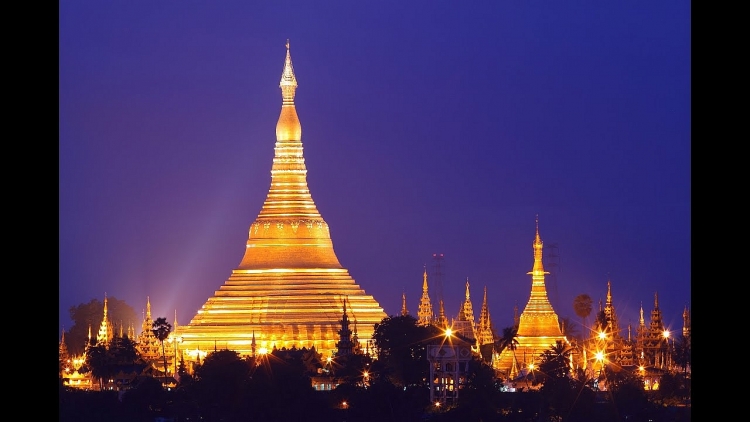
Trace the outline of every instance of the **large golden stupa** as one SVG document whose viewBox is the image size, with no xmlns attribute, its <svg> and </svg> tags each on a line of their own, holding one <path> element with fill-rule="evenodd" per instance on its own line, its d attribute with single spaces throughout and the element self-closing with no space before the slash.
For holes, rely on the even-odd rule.
<svg viewBox="0 0 750 422">
<path fill-rule="evenodd" d="M 531 363 L 538 363 L 540 354 L 549 349 L 559 340 L 567 344 L 567 340 L 563 335 L 559 324 L 558 317 L 548 299 L 545 282 L 545 275 L 550 273 L 544 270 L 542 260 L 543 243 L 539 234 L 538 217 L 536 223 L 536 235 L 533 243 L 534 263 L 531 271 L 526 274 L 532 275 L 532 282 L 530 298 L 524 310 L 520 316 L 517 329 L 517 338 L 518 344 L 515 350 L 507 348 L 500 354 L 499 358 L 494 364 L 495 368 L 499 370 L 507 376 L 513 377 Z"/>
<path fill-rule="evenodd" d="M 354 332 L 360 343 L 371 339 L 375 324 L 387 316 L 377 301 L 363 290 L 340 263 L 334 251 L 328 225 L 319 213 L 308 189 L 300 123 L 294 102 L 297 83 L 287 42 L 286 58 L 280 83 L 283 101 L 276 129 L 276 140 L 269 191 L 258 216 L 251 225 L 244 255 L 239 265 L 225 282 L 202 307 L 188 325 L 181 326 L 176 334 L 186 360 L 194 360 L 199 356 L 216 349 L 229 349 L 250 356 L 262 349 L 314 347 L 327 357 L 335 352 L 345 300 Z"/>
</svg>

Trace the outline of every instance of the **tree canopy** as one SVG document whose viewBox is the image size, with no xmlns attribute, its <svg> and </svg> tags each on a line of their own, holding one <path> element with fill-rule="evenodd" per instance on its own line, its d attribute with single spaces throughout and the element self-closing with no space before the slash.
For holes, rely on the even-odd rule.
<svg viewBox="0 0 750 422">
<path fill-rule="evenodd" d="M 103 318 L 103 312 L 104 306 L 103 302 L 97 299 L 92 299 L 87 303 L 82 303 L 69 309 L 70 318 L 75 324 L 71 327 L 65 327 L 65 339 L 67 347 L 70 353 L 74 355 L 78 355 L 83 353 L 87 341 L 90 327 L 93 335 L 97 332 Z M 131 324 L 138 327 L 140 320 L 133 308 L 124 301 L 113 296 L 107 298 L 108 316 L 113 325 L 119 327 L 121 324 L 126 327 Z"/>
</svg>

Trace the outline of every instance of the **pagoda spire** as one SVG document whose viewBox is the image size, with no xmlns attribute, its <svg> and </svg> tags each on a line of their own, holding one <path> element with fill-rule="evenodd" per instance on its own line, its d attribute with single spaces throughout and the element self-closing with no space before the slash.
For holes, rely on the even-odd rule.
<svg viewBox="0 0 750 422">
<path fill-rule="evenodd" d="M 289 45 L 287 41 L 286 57 L 279 86 L 282 92 L 282 103 L 281 110 L 276 126 L 276 140 L 271 171 L 271 185 L 259 214 L 251 226 L 244 256 L 238 268 L 242 270 L 251 270 L 275 268 L 288 268 L 292 262 L 295 267 L 310 268 L 341 269 L 341 265 L 333 250 L 328 224 L 324 221 L 313 200 L 307 182 L 307 170 L 303 152 L 302 131 L 294 100 L 297 81 L 292 64 Z"/>
<path fill-rule="evenodd" d="M 613 302 L 613 298 L 611 288 L 611 279 L 608 278 L 607 287 L 606 304 L 604 308 L 605 316 L 607 323 L 608 330 L 613 333 L 614 337 L 620 339 L 620 330 L 619 323 L 617 317 L 615 308 Z"/>
<path fill-rule="evenodd" d="M 473 307 L 470 298 L 469 284 L 469 280 L 467 276 L 465 287 L 465 300 L 462 305 L 459 314 L 458 320 L 470 321 L 473 326 L 474 322 Z"/>
<path fill-rule="evenodd" d="M 453 329 L 454 331 L 472 339 L 477 340 L 475 321 L 473 311 L 473 307 L 470 298 L 469 285 L 469 281 L 467 276 L 465 295 L 465 299 L 460 308 L 457 319 L 453 323 Z"/>
<path fill-rule="evenodd" d="M 441 298 L 439 301 L 439 307 L 438 326 L 441 328 L 447 328 L 448 322 L 447 318 L 445 314 L 444 306 L 444 302 Z"/>
<path fill-rule="evenodd" d="M 543 243 L 540 237 L 539 228 L 539 220 L 537 214 L 536 219 L 536 228 L 533 246 L 534 261 L 532 270 L 526 273 L 532 276 L 532 286 L 530 298 L 524 311 L 539 312 L 554 314 L 552 306 L 548 299 L 545 282 L 545 275 L 551 274 L 543 269 Z"/>
<path fill-rule="evenodd" d="M 408 315 L 409 314 L 406 303 L 406 297 L 405 292 L 402 292 L 402 304 L 401 315 L 404 316 Z"/>
<path fill-rule="evenodd" d="M 494 339 L 492 334 L 490 314 L 489 313 L 487 301 L 487 288 L 488 287 L 484 286 L 484 295 L 479 317 L 477 341 L 479 346 L 494 343 Z"/>
<path fill-rule="evenodd" d="M 108 315 L 108 300 L 106 292 L 104 298 L 103 314 L 103 318 L 101 323 L 99 329 L 97 337 L 97 343 L 102 344 L 108 347 L 110 342 L 114 335 L 114 327 Z"/>
<path fill-rule="evenodd" d="M 419 324 L 423 326 L 429 325 L 433 322 L 434 316 L 433 310 L 429 296 L 428 287 L 426 266 L 425 264 L 423 275 L 422 295 L 421 297 L 417 315 Z"/>
<path fill-rule="evenodd" d="M 547 348 L 558 340 L 567 343 L 569 342 L 562 333 L 558 317 L 548 299 L 545 283 L 545 275 L 550 273 L 545 271 L 542 262 L 543 243 L 540 235 L 538 214 L 535 220 L 535 231 L 534 240 L 532 245 L 534 262 L 531 271 L 527 272 L 531 277 L 531 293 L 526 306 L 517 321 L 518 350 L 514 351 L 504 350 L 501 354 L 496 366 L 502 373 L 512 373 L 512 366 L 513 362 L 520 351 L 524 357 L 523 364 L 528 364 L 538 359 L 539 351 Z"/>
<path fill-rule="evenodd" d="M 639 326 L 645 326 L 645 322 L 644 313 L 642 302 L 641 302 L 639 314 Z"/>
<path fill-rule="evenodd" d="M 293 104 L 296 89 L 298 85 L 292 63 L 290 52 L 290 44 L 287 38 L 286 47 L 286 53 L 285 62 L 279 86 L 282 90 L 283 104 Z"/>
</svg>

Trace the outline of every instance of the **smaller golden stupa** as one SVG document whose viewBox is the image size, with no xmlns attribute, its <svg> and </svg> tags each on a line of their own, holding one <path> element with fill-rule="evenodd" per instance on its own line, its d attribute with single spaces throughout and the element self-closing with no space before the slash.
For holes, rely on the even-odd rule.
<svg viewBox="0 0 750 422">
<path fill-rule="evenodd" d="M 532 286 L 529 300 L 519 319 L 517 334 L 518 345 L 514 351 L 507 348 L 500 354 L 499 358 L 495 363 L 495 368 L 510 376 L 514 367 L 520 372 L 531 363 L 538 363 L 539 355 L 556 344 L 559 339 L 568 345 L 568 341 L 563 335 L 559 324 L 558 317 L 548 299 L 545 282 L 545 275 L 550 274 L 543 269 L 542 259 L 543 243 L 540 238 L 538 216 L 536 222 L 536 235 L 533 243 L 534 261 L 532 271 L 526 273 L 532 276 Z"/>
</svg>

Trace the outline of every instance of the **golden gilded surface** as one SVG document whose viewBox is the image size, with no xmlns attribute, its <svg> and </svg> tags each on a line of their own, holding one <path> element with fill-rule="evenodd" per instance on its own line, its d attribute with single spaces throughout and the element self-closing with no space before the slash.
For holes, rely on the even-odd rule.
<svg viewBox="0 0 750 422">
<path fill-rule="evenodd" d="M 196 360 L 210 350 L 227 348 L 248 356 L 260 348 L 314 347 L 326 356 L 335 353 L 345 300 L 360 341 L 371 339 L 374 328 L 386 315 L 376 300 L 357 284 L 335 255 L 328 225 L 319 213 L 308 188 L 301 136 L 301 127 L 294 103 L 294 97 L 297 84 L 287 42 L 287 54 L 280 84 L 282 92 L 282 108 L 276 127 L 276 142 L 271 174 L 271 185 L 258 217 L 250 226 L 245 253 L 239 265 L 221 287 L 206 302 L 187 326 L 180 326 L 178 334 L 183 339 L 182 348 L 186 359 Z"/>
<path fill-rule="evenodd" d="M 495 368 L 509 374 L 513 365 L 513 359 L 517 360 L 518 370 L 524 369 L 529 363 L 538 361 L 539 355 L 560 340 L 567 343 L 567 339 L 562 335 L 557 315 L 548 299 L 545 283 L 545 275 L 550 273 L 544 270 L 542 260 L 543 243 L 540 238 L 537 219 L 536 236 L 533 244 L 534 256 L 533 270 L 527 273 L 532 276 L 532 287 L 529 300 L 519 319 L 517 334 L 518 346 L 514 352 L 506 348 L 500 355 L 499 359 L 495 364 Z"/>
</svg>

